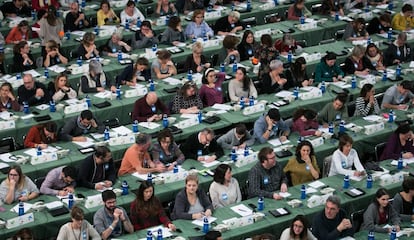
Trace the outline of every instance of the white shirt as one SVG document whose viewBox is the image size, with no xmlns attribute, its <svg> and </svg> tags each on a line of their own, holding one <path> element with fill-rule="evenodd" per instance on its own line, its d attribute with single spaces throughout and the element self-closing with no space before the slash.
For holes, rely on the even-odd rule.
<svg viewBox="0 0 414 240">
<path fill-rule="evenodd" d="M 337 174 L 346 175 L 353 176 L 353 175 L 355 171 L 351 169 L 354 164 L 356 170 L 359 171 L 364 171 L 364 167 L 362 165 L 360 161 L 357 153 L 355 149 L 351 149 L 348 155 L 349 156 L 345 156 L 342 151 L 338 149 L 333 153 L 332 160 L 329 175 L 330 176 L 339 175 Z"/>
</svg>

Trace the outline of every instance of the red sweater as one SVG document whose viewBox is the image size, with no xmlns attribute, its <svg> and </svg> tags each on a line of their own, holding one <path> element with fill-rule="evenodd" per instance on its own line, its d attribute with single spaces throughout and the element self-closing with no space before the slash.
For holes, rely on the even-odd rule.
<svg viewBox="0 0 414 240">
<path fill-rule="evenodd" d="M 51 141 L 47 138 L 42 130 L 43 128 L 44 127 L 38 125 L 36 126 L 31 127 L 24 141 L 24 147 L 27 148 L 34 148 L 36 144 L 47 144 L 56 141 L 56 137 L 52 140 Z"/>
<path fill-rule="evenodd" d="M 315 131 L 318 129 L 319 125 L 317 121 L 315 120 L 308 120 L 305 122 L 298 118 L 298 119 L 294 121 L 292 128 L 293 131 L 298 131 L 301 136 L 305 136 L 314 135 Z"/>
<path fill-rule="evenodd" d="M 135 102 L 134 107 L 132 114 L 132 121 L 137 120 L 140 122 L 146 122 L 148 118 L 152 117 L 155 114 L 161 114 L 159 113 L 165 114 L 169 114 L 169 111 L 167 107 L 162 103 L 160 99 L 159 98 L 155 104 L 156 109 L 156 113 L 153 113 L 152 110 L 151 106 L 148 105 L 146 101 L 146 94 L 145 96 L 139 99 Z"/>
<path fill-rule="evenodd" d="M 161 204 L 158 199 L 154 199 L 156 204 L 158 208 L 158 214 L 151 216 L 149 216 L 146 212 L 141 210 L 141 209 L 136 210 L 136 201 L 132 201 L 130 208 L 130 219 L 135 231 L 155 226 L 162 224 L 166 227 L 168 227 L 168 224 L 171 223 L 170 219 L 167 217 Z"/>
</svg>

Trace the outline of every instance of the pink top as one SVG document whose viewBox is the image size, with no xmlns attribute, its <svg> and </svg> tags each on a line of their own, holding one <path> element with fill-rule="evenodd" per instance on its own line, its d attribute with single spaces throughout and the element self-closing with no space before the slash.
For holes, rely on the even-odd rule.
<svg viewBox="0 0 414 240">
<path fill-rule="evenodd" d="M 225 74 L 223 73 L 218 73 L 217 76 L 217 81 L 215 82 L 215 86 L 214 88 L 210 88 L 207 84 L 203 84 L 200 89 L 199 91 L 199 95 L 203 103 L 204 107 L 211 106 L 215 104 L 215 103 L 219 103 L 219 104 L 223 103 L 223 99 L 222 84 L 225 79 Z"/>
<path fill-rule="evenodd" d="M 293 131 L 298 131 L 301 136 L 305 136 L 314 135 L 315 131 L 318 129 L 319 125 L 317 121 L 315 120 L 308 120 L 305 122 L 298 118 L 299 119 L 295 120 L 292 127 Z"/>
</svg>

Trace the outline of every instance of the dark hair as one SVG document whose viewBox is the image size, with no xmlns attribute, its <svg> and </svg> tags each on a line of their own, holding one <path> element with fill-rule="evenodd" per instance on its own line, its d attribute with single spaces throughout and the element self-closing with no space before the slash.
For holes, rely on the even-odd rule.
<svg viewBox="0 0 414 240">
<path fill-rule="evenodd" d="M 46 18 L 49 25 L 54 26 L 56 26 L 60 20 L 57 18 L 56 14 L 56 10 L 55 6 L 51 5 L 50 5 L 47 12 L 48 14 Z"/>
<path fill-rule="evenodd" d="M 43 125 L 44 129 L 46 129 L 48 132 L 55 133 L 57 132 L 57 124 L 54 122 L 48 122 Z"/>
<path fill-rule="evenodd" d="M 215 240 L 220 237 L 222 236 L 221 232 L 212 230 L 208 232 L 207 232 L 205 236 L 204 237 L 205 240 Z"/>
<path fill-rule="evenodd" d="M 181 19 L 177 16 L 173 16 L 171 17 L 170 18 L 168 23 L 168 27 L 172 28 L 173 30 L 177 30 L 177 27 L 181 21 Z"/>
<path fill-rule="evenodd" d="M 185 97 L 188 97 L 186 92 L 188 91 L 186 90 L 193 88 L 197 91 L 198 89 L 196 84 L 192 81 L 190 81 L 186 82 L 181 88 L 180 87 L 179 94 Z"/>
<path fill-rule="evenodd" d="M 54 88 L 55 92 L 59 91 L 60 89 L 58 87 L 58 80 L 63 77 L 66 78 L 67 82 L 66 80 L 66 85 L 64 86 L 69 87 L 70 87 L 70 84 L 68 80 L 68 76 L 63 72 L 61 73 L 59 73 L 56 77 L 54 81 Z"/>
<path fill-rule="evenodd" d="M 291 69 L 292 77 L 296 80 L 294 81 L 301 83 L 304 79 L 305 81 L 306 70 L 302 70 L 302 65 L 306 64 L 306 61 L 304 57 L 298 57 L 292 65 L 291 63 Z"/>
<path fill-rule="evenodd" d="M 272 153 L 273 151 L 273 149 L 269 147 L 264 147 L 259 151 L 258 156 L 259 160 L 262 164 L 266 159 L 267 161 L 267 155 Z"/>
<path fill-rule="evenodd" d="M 168 50 L 162 49 L 163 50 L 158 50 L 156 53 L 158 59 L 162 60 L 166 60 L 171 58 L 171 54 Z"/>
<path fill-rule="evenodd" d="M 401 123 L 395 131 L 396 134 L 405 134 L 409 132 L 410 130 L 411 132 L 411 127 L 409 123 L 403 123 L 402 125 Z"/>
<path fill-rule="evenodd" d="M 311 160 L 313 156 L 315 156 L 314 150 L 312 145 L 309 141 L 305 140 L 303 141 L 301 141 L 297 146 L 295 152 L 295 154 L 297 161 L 302 160 L 301 158 L 301 154 L 300 152 L 302 148 L 302 147 L 307 146 L 310 148 L 310 152 L 309 156 L 311 157 Z"/>
<path fill-rule="evenodd" d="M 371 44 L 367 45 L 365 53 L 365 55 L 370 56 L 369 53 L 369 49 L 371 48 L 375 48 L 377 52 L 377 54 L 382 54 L 380 49 L 373 43 L 369 43 Z"/>
<path fill-rule="evenodd" d="M 238 70 L 240 70 L 243 74 L 244 76 L 242 80 L 243 85 L 243 89 L 244 91 L 248 91 L 250 87 L 251 83 L 251 79 L 247 76 L 247 72 L 246 68 L 242 67 L 238 67 L 237 71 Z"/>
<path fill-rule="evenodd" d="M 375 196 L 374 202 L 377 207 L 379 207 L 379 204 L 378 199 L 385 195 L 391 196 L 390 195 L 385 188 L 380 188 L 376 191 Z M 390 205 L 389 204 L 385 207 L 386 211 Z M 387 217 L 388 219 L 388 216 Z"/>
<path fill-rule="evenodd" d="M 10 91 L 14 96 L 13 92 L 13 88 L 11 84 L 12 83 L 6 82 L 5 82 L 1 84 L 0 89 L 6 86 L 9 88 Z"/>
<path fill-rule="evenodd" d="M 40 9 L 37 11 L 37 15 L 35 16 L 37 16 L 37 20 L 39 20 L 48 12 L 44 9 Z"/>
<path fill-rule="evenodd" d="M 196 16 L 201 14 L 202 15 L 204 16 L 204 10 L 202 9 L 195 9 L 191 18 L 191 21 L 195 22 Z"/>
<path fill-rule="evenodd" d="M 202 76 L 202 83 L 204 84 L 208 84 L 208 80 L 207 77 L 212 71 L 214 74 L 215 70 L 214 68 L 207 68 L 204 72 Z"/>
<path fill-rule="evenodd" d="M 82 40 L 82 44 L 85 44 L 89 46 L 89 42 L 91 41 L 95 41 L 95 34 L 91 32 L 86 32 L 83 37 Z"/>
<path fill-rule="evenodd" d="M 336 54 L 332 52 L 328 52 L 323 58 L 323 59 L 325 62 L 329 60 L 336 60 L 337 56 Z"/>
<path fill-rule="evenodd" d="M 33 237 L 33 233 L 31 229 L 29 228 L 22 228 L 24 229 L 20 229 L 13 237 L 12 240 L 30 240 L 28 239 L 32 240 L 34 239 Z"/>
<path fill-rule="evenodd" d="M 167 128 L 166 128 L 162 130 L 158 133 L 157 140 L 160 143 L 163 139 L 170 138 L 172 144 L 174 141 L 174 137 L 170 130 Z"/>
<path fill-rule="evenodd" d="M 252 239 L 253 240 L 275 240 L 277 239 L 273 234 L 269 233 L 264 233 L 262 234 L 253 236 Z"/>
<path fill-rule="evenodd" d="M 109 153 L 111 152 L 109 148 L 106 146 L 97 146 L 95 149 L 95 153 L 94 153 L 96 157 L 102 158 L 106 156 L 108 152 Z"/>
<path fill-rule="evenodd" d="M 29 26 L 29 24 L 27 20 L 22 20 L 22 21 L 18 23 L 17 27 L 20 29 L 20 28 L 25 26 Z"/>
<path fill-rule="evenodd" d="M 78 220 L 83 220 L 84 218 L 84 213 L 82 209 L 77 205 L 73 206 L 73 207 L 71 211 L 71 218 L 80 221 Z"/>
<path fill-rule="evenodd" d="M 143 212 L 147 214 L 148 218 L 154 216 L 158 215 L 161 210 L 162 212 L 162 209 L 160 209 L 161 204 L 159 200 L 155 195 L 155 191 L 154 186 L 153 184 L 146 181 L 143 181 L 139 187 L 135 192 L 136 198 L 134 201 L 135 203 L 135 209 L 131 209 L 131 213 L 129 213 L 133 216 L 139 212 Z M 153 188 L 153 195 L 150 197 L 148 201 L 144 201 L 144 191 L 149 188 Z"/>
<path fill-rule="evenodd" d="M 143 22 L 142 20 L 141 27 L 143 26 L 147 27 L 152 30 L 152 28 L 151 24 L 148 20 L 144 20 Z"/>
<path fill-rule="evenodd" d="M 412 177 L 408 177 L 403 180 L 402 187 L 404 192 L 407 193 L 411 190 L 414 190 L 414 178 Z"/>
<path fill-rule="evenodd" d="M 132 6 L 136 6 L 134 1 L 129 0 L 126 5 L 128 7 Z"/>
<path fill-rule="evenodd" d="M 103 202 L 105 202 L 111 199 L 116 199 L 116 195 L 112 190 L 106 189 L 108 190 L 103 191 L 101 195 L 102 197 Z"/>
<path fill-rule="evenodd" d="M 360 93 L 360 97 L 361 97 L 365 98 L 368 92 L 372 90 L 374 86 L 372 84 L 368 83 L 366 85 L 365 83 L 361 89 Z"/>
<path fill-rule="evenodd" d="M 102 9 L 102 6 L 105 4 L 107 4 L 108 8 L 109 11 L 111 8 L 110 4 L 108 0 L 103 0 L 100 4 L 100 9 Z"/>
<path fill-rule="evenodd" d="M 23 40 L 23 41 L 18 42 L 18 43 L 13 46 L 13 51 L 15 55 L 18 54 L 20 54 L 20 50 L 25 47 L 26 44 L 27 46 L 28 42 Z"/>
<path fill-rule="evenodd" d="M 391 23 L 392 20 L 390 14 L 386 12 L 384 12 L 384 13 L 380 15 L 379 20 L 382 21 L 389 23 Z"/>
<path fill-rule="evenodd" d="M 348 143 L 352 145 L 353 144 L 353 140 L 349 135 L 345 134 L 344 134 L 340 136 L 339 139 L 338 147 L 340 151 L 343 151 L 343 147 L 347 144 L 348 144 Z"/>
<path fill-rule="evenodd" d="M 346 103 L 348 96 L 346 93 L 341 93 L 337 95 L 334 100 L 338 100 L 344 104 Z"/>
<path fill-rule="evenodd" d="M 142 132 L 138 134 L 135 139 L 135 143 L 139 145 L 143 145 L 148 143 L 149 141 L 150 143 L 150 135 L 146 134 L 148 133 L 142 133 Z"/>
<path fill-rule="evenodd" d="M 261 37 L 261 44 L 267 47 L 272 47 L 273 43 L 272 44 L 272 39 L 270 34 L 263 34 Z"/>
<path fill-rule="evenodd" d="M 295 217 L 292 221 L 290 227 L 290 236 L 291 238 L 295 238 L 296 234 L 294 232 L 294 224 L 296 221 L 300 221 L 303 225 L 303 227 L 302 231 L 299 235 L 300 239 L 307 239 L 307 233 L 309 226 L 309 224 L 305 216 L 300 214 L 300 215 L 295 216 Z"/>
<path fill-rule="evenodd" d="M 402 81 L 399 85 L 402 87 L 402 88 L 407 90 L 411 90 L 412 86 L 411 82 L 407 80 Z"/>
<path fill-rule="evenodd" d="M 215 170 L 215 171 L 213 179 L 216 182 L 223 185 L 225 181 L 225 175 L 228 169 L 232 170 L 230 166 L 226 164 L 219 164 Z"/>
<path fill-rule="evenodd" d="M 93 117 L 93 115 L 91 111 L 89 110 L 83 110 L 80 115 L 80 118 L 83 119 L 91 120 Z"/>
<path fill-rule="evenodd" d="M 242 135 L 246 135 L 247 131 L 246 125 L 242 123 L 240 123 L 236 125 L 235 130 L 237 134 Z"/>
<path fill-rule="evenodd" d="M 267 116 L 271 117 L 269 118 L 276 121 L 278 121 L 280 120 L 280 113 L 278 109 L 273 108 L 269 110 L 267 114 Z"/>
<path fill-rule="evenodd" d="M 148 59 L 144 57 L 141 57 L 137 59 L 136 62 L 136 66 L 139 65 L 143 65 L 147 66 L 149 65 L 149 61 Z"/>
<path fill-rule="evenodd" d="M 63 168 L 62 171 L 64 173 L 65 177 L 71 177 L 72 179 L 76 179 L 77 177 L 77 171 L 75 167 L 71 166 L 67 166 Z"/>
<path fill-rule="evenodd" d="M 411 4 L 404 4 L 401 10 L 403 13 L 410 11 L 413 11 L 413 6 L 412 8 Z"/>
<path fill-rule="evenodd" d="M 250 30 L 245 30 L 247 31 L 244 31 L 240 44 L 246 44 L 247 37 L 250 35 L 248 34 L 252 34 L 254 37 L 254 33 Z M 253 36 L 253 45 L 255 42 L 255 40 Z"/>
<path fill-rule="evenodd" d="M 239 41 L 239 38 L 233 35 L 226 35 L 223 40 L 223 44 L 222 42 L 224 48 L 227 49 L 235 49 Z"/>
<path fill-rule="evenodd" d="M 299 108 L 297 111 L 295 111 L 292 118 L 293 118 L 293 121 L 295 121 L 301 117 L 302 116 L 303 116 L 308 120 L 312 120 L 316 118 L 317 114 L 314 110 L 310 109 Z"/>
<path fill-rule="evenodd" d="M 353 25 L 354 30 L 358 25 L 362 24 L 363 25 L 363 29 L 362 32 L 365 28 L 365 19 L 363 18 L 356 18 L 358 19 L 354 20 Z M 356 30 L 358 30 L 357 32 L 360 32 L 357 28 Z"/>
<path fill-rule="evenodd" d="M 15 186 L 19 189 L 22 189 L 24 185 L 25 181 L 25 176 L 22 171 L 21 167 L 18 165 L 14 165 L 12 166 L 11 166 L 8 172 L 8 174 L 12 171 L 10 170 L 14 170 L 18 173 L 19 177 L 19 181 L 17 182 L 17 186 Z M 7 175 L 7 181 L 9 181 L 9 175 Z"/>
</svg>

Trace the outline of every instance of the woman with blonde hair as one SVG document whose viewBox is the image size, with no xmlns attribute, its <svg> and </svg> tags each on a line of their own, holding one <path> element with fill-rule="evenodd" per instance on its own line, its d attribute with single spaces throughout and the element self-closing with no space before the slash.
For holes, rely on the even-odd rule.
<svg viewBox="0 0 414 240">
<path fill-rule="evenodd" d="M 210 67 L 211 65 L 203 54 L 203 45 L 199 42 L 195 42 L 192 47 L 192 54 L 187 56 L 186 60 L 184 64 L 184 69 L 191 70 L 194 72 L 192 73 L 197 73 L 201 72 L 205 69 Z"/>
<path fill-rule="evenodd" d="M 23 201 L 23 202 L 31 200 L 37 198 L 39 194 L 39 190 L 30 178 L 24 175 L 20 167 L 16 165 L 15 166 L 11 166 L 8 172 L 7 177 L 0 185 L 0 200 L 7 204 L 11 204 L 16 201 Z"/>
<path fill-rule="evenodd" d="M 88 221 L 84 219 L 84 213 L 82 209 L 76 205 L 71 209 L 71 218 L 72 222 L 69 222 L 60 227 L 59 233 L 56 240 L 75 240 L 84 239 L 100 240 L 102 238 L 99 234 L 95 229 Z"/>
<path fill-rule="evenodd" d="M 192 19 L 192 20 L 187 26 L 185 30 L 185 34 L 188 39 L 198 38 L 202 38 L 206 37 L 210 38 L 214 36 L 214 32 L 213 31 L 208 24 L 204 19 L 204 10 L 200 9 L 196 9 L 193 14 Z"/>
<path fill-rule="evenodd" d="M 53 101 L 58 102 L 64 100 L 73 99 L 77 97 L 77 93 L 76 92 L 69 84 L 67 75 L 63 73 L 61 73 L 55 78 L 54 82 L 50 82 L 48 87 L 49 87 L 50 96 L 52 96 Z"/>
</svg>

